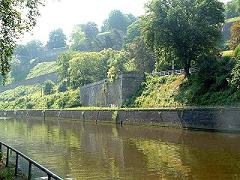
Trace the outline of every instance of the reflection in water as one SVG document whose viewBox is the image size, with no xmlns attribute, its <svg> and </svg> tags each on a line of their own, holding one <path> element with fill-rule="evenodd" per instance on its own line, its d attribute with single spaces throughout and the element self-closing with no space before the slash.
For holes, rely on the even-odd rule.
<svg viewBox="0 0 240 180">
<path fill-rule="evenodd" d="M 64 177 L 71 177 L 77 179 L 160 179 L 186 178 L 184 179 L 226 179 L 233 178 L 235 179 L 240 177 L 240 146 L 239 142 L 240 138 L 240 134 L 209 133 L 150 127 L 141 127 L 133 126 L 119 127 L 115 125 L 103 124 L 94 124 L 68 120 L 48 119 L 46 121 L 29 119 L 19 119 L 15 120 L 0 120 L 0 140 L 5 142 L 13 146 L 56 173 Z"/>
</svg>

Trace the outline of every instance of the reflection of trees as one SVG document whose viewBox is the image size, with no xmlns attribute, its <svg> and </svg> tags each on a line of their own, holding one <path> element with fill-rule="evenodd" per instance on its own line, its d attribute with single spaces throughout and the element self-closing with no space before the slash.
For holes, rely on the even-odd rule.
<svg viewBox="0 0 240 180">
<path fill-rule="evenodd" d="M 179 145 L 162 142 L 156 141 L 147 140 L 139 139 L 131 139 L 131 142 L 134 142 L 138 150 L 139 150 L 145 155 L 147 163 L 146 163 L 148 171 L 159 174 L 161 174 L 162 178 L 173 177 L 179 177 L 177 178 L 189 176 L 188 175 L 188 174 L 190 170 L 187 166 L 184 166 L 182 161 L 181 158 L 181 146 Z"/>
<path fill-rule="evenodd" d="M 235 175 L 238 177 L 240 166 L 238 159 L 240 158 L 240 144 L 238 143 L 240 135 L 229 135 L 214 133 L 208 133 L 185 131 L 174 129 L 150 128 L 146 128 L 135 126 L 117 127 L 113 125 L 99 124 L 98 125 L 76 121 L 70 121 L 59 119 L 52 120 L 48 119 L 45 122 L 41 120 L 19 120 L 14 120 L 0 121 L 0 139 L 15 147 L 35 160 L 57 173 L 69 177 L 79 177 L 79 179 L 93 178 L 94 179 L 117 179 L 123 177 L 127 179 L 147 179 L 151 178 L 159 179 L 164 178 L 171 179 L 176 177 L 181 178 L 188 177 L 186 178 L 208 179 L 210 178 L 215 179 L 221 176 L 226 178 Z"/>
<path fill-rule="evenodd" d="M 80 122 L 67 121 L 52 121 L 48 120 L 44 123 L 38 120 L 15 120 L 11 121 L 7 121 L 3 123 L 0 122 L 0 130 L 2 137 L 1 139 L 25 153 L 35 160 L 61 175 L 72 177 L 103 177 L 120 178 L 120 169 L 124 166 L 123 149 L 122 140 L 117 138 L 113 139 L 111 137 L 116 135 L 116 131 L 110 126 L 101 128 L 94 125 L 85 125 Z"/>
<path fill-rule="evenodd" d="M 230 134 L 206 132 L 187 131 L 175 129 L 146 127 L 127 126 L 118 130 L 119 136 L 131 139 L 129 143 L 134 143 L 138 150 L 144 154 L 148 171 L 152 171 L 152 174 L 157 174 L 165 176 L 170 176 L 170 179 L 174 178 L 177 173 L 179 175 L 176 177 L 187 176 L 187 178 L 202 179 L 239 179 L 240 175 L 240 162 L 237 160 L 240 159 L 240 146 L 239 142 L 240 136 L 239 134 Z"/>
</svg>

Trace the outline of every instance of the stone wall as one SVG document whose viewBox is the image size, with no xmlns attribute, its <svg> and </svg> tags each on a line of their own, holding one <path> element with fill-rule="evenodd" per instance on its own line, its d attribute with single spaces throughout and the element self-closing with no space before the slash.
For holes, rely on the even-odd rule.
<svg viewBox="0 0 240 180">
<path fill-rule="evenodd" d="M 37 84 L 42 83 L 48 80 L 50 80 L 54 82 L 58 81 L 57 80 L 57 73 L 53 72 L 55 73 L 51 73 L 44 75 L 29 79 L 23 81 L 15 82 L 11 84 L 4 86 L 0 87 L 0 93 L 1 93 L 8 90 L 13 89 L 19 86 L 25 86 Z"/>
<path fill-rule="evenodd" d="M 116 124 L 129 125 L 152 125 L 164 127 L 170 127 L 192 129 L 212 130 L 223 131 L 240 131 L 240 123 L 239 119 L 240 115 L 240 108 L 188 108 L 186 109 L 180 108 L 176 109 L 144 110 L 10 110 L 8 111 L 0 110 L 0 117 L 26 118 L 39 117 L 45 117 L 46 121 L 49 118 L 57 118 L 60 120 L 63 118 L 69 119 L 73 119 L 88 122 L 87 121 L 96 123 L 101 122 L 108 122 Z"/>
<path fill-rule="evenodd" d="M 98 107 L 101 106 L 105 107 L 116 106 L 121 107 L 124 103 L 126 101 L 130 98 L 131 98 L 134 93 L 141 87 L 141 83 L 142 83 L 144 79 L 144 75 L 134 74 L 123 74 L 113 82 L 110 82 L 106 80 L 104 80 L 94 83 L 86 85 L 82 87 L 80 92 L 81 102 L 82 106 L 94 106 Z"/>
</svg>

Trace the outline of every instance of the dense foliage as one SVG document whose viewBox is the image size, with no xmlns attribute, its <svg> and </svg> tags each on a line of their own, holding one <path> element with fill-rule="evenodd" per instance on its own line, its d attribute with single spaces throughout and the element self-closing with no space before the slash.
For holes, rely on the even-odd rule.
<svg viewBox="0 0 240 180">
<path fill-rule="evenodd" d="M 126 55 L 123 51 L 117 51 L 110 49 L 106 50 L 99 52 L 69 52 L 62 54 L 59 58 L 57 62 L 58 66 L 58 73 L 60 81 L 67 81 L 68 85 L 75 89 L 83 85 L 101 80 L 107 78 L 107 75 L 112 73 L 114 78 L 119 74 L 127 72 Z M 113 67 L 116 69 L 112 72 Z"/>
<path fill-rule="evenodd" d="M 147 45 L 160 57 L 165 56 L 166 59 L 175 59 L 176 63 L 180 65 L 184 69 L 187 76 L 189 76 L 189 70 L 193 62 L 199 63 L 204 58 L 216 52 L 216 46 L 221 37 L 220 27 L 224 21 L 223 8 L 223 3 L 221 3 L 217 0 L 156 0 L 158 1 L 153 0 L 148 4 L 147 13 L 144 18 L 143 32 Z"/>
<path fill-rule="evenodd" d="M 231 37 L 229 45 L 231 49 L 235 49 L 239 44 L 240 42 L 240 21 L 236 21 L 238 22 L 235 22 L 231 28 Z"/>
<path fill-rule="evenodd" d="M 47 46 L 49 49 L 60 48 L 66 47 L 66 36 L 63 32 L 63 30 L 59 28 L 60 29 L 53 30 L 55 31 L 50 32 L 49 37 L 49 41 L 47 42 Z"/>
<path fill-rule="evenodd" d="M 11 71 L 9 75 L 8 74 L 7 79 L 9 82 L 9 77 L 13 81 L 20 81 L 41 75 L 47 74 L 53 72 L 57 71 L 56 70 L 55 62 L 52 62 L 57 59 L 59 55 L 67 50 L 67 48 L 50 49 L 50 50 L 45 47 L 44 46 L 40 41 L 36 41 L 34 40 L 24 45 L 20 45 L 15 48 L 13 59 L 11 62 Z"/>
<path fill-rule="evenodd" d="M 9 60 L 10 60 L 13 53 L 16 42 L 23 33 L 32 29 L 33 25 L 34 27 L 36 23 L 36 18 L 39 14 L 39 10 L 38 7 L 41 3 L 42 4 L 41 0 L 20 0 L 22 1 L 16 0 L 4 0 L 0 2 L 0 15 L 1 13 L 0 20 L 0 49 L 1 53 L 0 58 L 0 72 L 4 78 L 9 71 L 10 71 L 10 67 Z"/>
<path fill-rule="evenodd" d="M 51 81 L 49 80 L 45 82 L 43 87 L 43 91 L 44 95 L 49 95 L 53 93 L 54 93 L 54 83 Z"/>
<path fill-rule="evenodd" d="M 8 81 L 20 80 L 58 71 L 58 82 L 54 83 L 49 80 L 41 85 L 19 87 L 0 94 L 0 108 L 12 109 L 17 108 L 68 108 L 81 106 L 79 94 L 81 86 L 105 79 L 112 83 L 120 74 L 132 72 L 144 74 L 148 74 L 141 90 L 134 95 L 125 106 L 144 107 L 180 106 L 231 105 L 238 105 L 239 99 L 240 68 L 239 21 L 232 28 L 230 45 L 231 50 L 219 53 L 220 48 L 227 47 L 221 40 L 220 30 L 224 21 L 224 4 L 216 0 L 151 0 L 147 6 L 147 13 L 142 17 L 136 17 L 130 14 L 125 14 L 118 10 L 111 11 L 100 30 L 94 21 L 76 25 L 72 32 L 68 51 L 66 36 L 61 29 L 50 32 L 48 44 L 44 45 L 38 41 L 34 41 L 18 46 L 15 51 L 12 72 L 8 77 Z M 184 68 L 187 77 L 176 75 L 161 77 L 149 75 L 154 71 L 161 71 L 175 69 Z M 234 11 L 230 4 L 238 2 L 234 0 L 225 6 L 227 17 L 237 16 L 238 11 L 236 3 Z M 190 67 L 195 67 L 197 71 L 193 74 L 189 74 Z M 55 56 L 50 55 L 52 51 Z"/>
<path fill-rule="evenodd" d="M 226 18 L 232 18 L 240 16 L 240 1 L 238 0 L 232 0 L 228 2 L 227 3 L 225 6 L 225 14 Z"/>
</svg>

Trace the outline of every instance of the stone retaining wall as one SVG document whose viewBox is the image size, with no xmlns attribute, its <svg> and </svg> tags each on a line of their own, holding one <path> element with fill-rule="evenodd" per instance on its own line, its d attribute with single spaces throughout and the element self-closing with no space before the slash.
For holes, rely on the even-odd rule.
<svg viewBox="0 0 240 180">
<path fill-rule="evenodd" d="M 101 107 L 99 106 L 105 107 L 116 106 L 121 107 L 128 99 L 132 97 L 135 92 L 141 87 L 141 83 L 145 80 L 143 75 L 135 74 L 124 74 L 119 76 L 114 82 L 109 82 L 108 80 L 104 80 L 90 84 L 81 87 L 80 96 L 82 106 L 86 106 L 84 107 L 90 106 Z"/>
<path fill-rule="evenodd" d="M 69 118 L 77 120 L 85 121 L 102 122 L 108 122 L 125 125 L 129 124 L 138 125 L 154 125 L 167 127 L 188 128 L 204 129 L 215 130 L 238 131 L 240 130 L 240 108 L 228 108 L 224 109 L 214 108 L 205 108 L 183 109 L 178 109 L 149 110 L 117 110 L 119 111 L 111 110 L 18 110 L 0 111 L 0 116 L 5 117 L 21 118 L 24 117 L 45 117 L 46 120 L 48 117 L 55 118 Z"/>
</svg>

